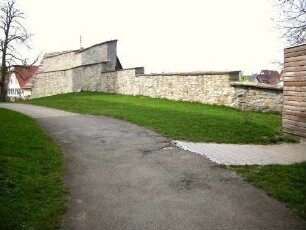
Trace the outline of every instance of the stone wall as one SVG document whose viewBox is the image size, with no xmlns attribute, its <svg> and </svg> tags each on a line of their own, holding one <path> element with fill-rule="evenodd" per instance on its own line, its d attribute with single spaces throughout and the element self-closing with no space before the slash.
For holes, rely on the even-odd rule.
<svg viewBox="0 0 306 230">
<path fill-rule="evenodd" d="M 234 89 L 230 84 L 231 81 L 239 79 L 239 71 L 229 72 L 202 72 L 180 73 L 158 74 L 142 74 L 140 69 L 134 73 L 130 73 L 119 71 L 115 83 L 115 93 L 131 95 L 140 95 L 149 96 L 155 98 L 165 98 L 173 100 L 178 100 L 194 102 L 232 106 L 233 104 L 232 97 L 233 99 L 235 93 Z"/>
<path fill-rule="evenodd" d="M 268 112 L 274 112 L 281 113 L 283 105 L 283 89 L 275 86 L 264 84 L 257 84 L 238 82 L 234 82 L 230 84 L 235 88 L 234 106 L 233 107 L 243 110 L 250 110 Z"/>
<path fill-rule="evenodd" d="M 282 109 L 283 97 L 282 88 L 264 84 L 248 84 L 236 82 L 239 78 L 239 71 L 229 72 L 202 72 L 180 73 L 156 74 L 143 74 L 143 68 L 136 68 L 134 69 L 127 69 L 119 71 L 113 71 L 101 74 L 101 81 L 95 81 L 103 87 L 93 90 L 96 91 L 114 93 L 129 95 L 140 95 L 149 96 L 155 98 L 165 98 L 173 100 L 177 100 L 210 104 L 224 105 L 244 110 L 251 110 L 269 112 L 276 112 L 280 113 Z"/>
<path fill-rule="evenodd" d="M 116 70 L 117 56 L 117 41 L 115 40 L 98 44 L 85 49 L 46 54 L 44 57 L 42 65 L 42 72 L 38 73 L 34 78 L 34 85 L 31 98 L 43 97 L 57 94 L 73 92 L 88 91 L 123 94 L 128 95 L 142 95 L 157 98 L 165 98 L 173 100 L 177 100 L 221 105 L 243 109 L 247 109 L 265 111 L 281 111 L 282 95 L 281 90 L 272 88 L 240 85 L 234 82 L 239 80 L 240 71 L 214 72 L 197 72 L 157 74 L 144 74 L 144 68 L 136 68 Z"/>
<path fill-rule="evenodd" d="M 236 82 L 239 78 L 240 71 L 226 72 L 202 72 L 180 73 L 158 74 L 144 74 L 144 68 L 134 68 L 115 71 L 102 72 L 101 64 L 94 64 L 77 67 L 67 70 L 36 74 L 32 97 L 33 98 L 71 92 L 90 91 L 97 92 L 114 93 L 128 95 L 141 95 L 156 98 L 166 98 L 172 100 L 177 100 L 222 105 L 236 108 L 244 110 L 251 110 L 269 112 L 281 112 L 283 99 L 282 89 L 275 87 L 262 84 L 253 85 Z"/>
<path fill-rule="evenodd" d="M 108 71 L 115 70 L 117 53 L 116 50 L 117 44 L 117 40 L 112 40 L 89 47 L 85 49 L 76 50 L 53 53 L 46 54 L 42 61 L 41 65 L 44 72 L 49 72 L 54 71 L 65 70 L 73 68 L 80 66 L 96 64 L 98 63 L 102 64 L 104 71 Z"/>
<path fill-rule="evenodd" d="M 50 56 L 44 57 L 40 65 L 44 72 L 48 72 L 57 71 L 63 70 L 70 69 L 77 66 L 81 64 L 81 55 L 77 55 L 76 52 L 77 51 L 66 51 L 68 52 L 63 52 L 52 56 L 52 53 Z"/>
<path fill-rule="evenodd" d="M 89 47 L 89 48 L 71 51 L 67 51 L 45 54 L 40 67 L 42 70 L 34 76 L 34 86 L 32 89 L 32 94 L 31 98 L 35 98 L 70 92 L 89 91 L 100 91 L 104 86 L 101 81 L 101 72 L 110 71 L 114 71 L 116 67 L 117 57 L 117 40 L 112 40 Z"/>
<path fill-rule="evenodd" d="M 33 87 L 32 90 L 31 98 L 36 98 L 48 96 L 65 93 L 72 92 L 73 92 L 72 83 L 72 78 L 73 74 L 72 70 L 66 70 L 68 71 L 63 70 L 65 71 L 57 71 L 53 72 L 41 73 L 36 74 L 35 78 L 35 82 Z"/>
</svg>

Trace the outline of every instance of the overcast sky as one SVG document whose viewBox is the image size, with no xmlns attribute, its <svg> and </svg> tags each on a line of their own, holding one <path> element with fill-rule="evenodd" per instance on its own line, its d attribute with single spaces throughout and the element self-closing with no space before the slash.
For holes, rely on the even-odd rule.
<svg viewBox="0 0 306 230">
<path fill-rule="evenodd" d="M 107 40 L 118 39 L 118 55 L 124 68 L 144 66 L 146 73 L 159 72 L 221 70 L 242 70 L 245 74 L 258 72 L 262 69 L 274 69 L 280 71 L 280 67 L 272 62 L 282 61 L 284 44 L 280 39 L 271 19 L 273 15 L 272 1 L 268 0 L 136 0 L 88 0 L 84 1 L 68 0 L 17 0 L 19 7 L 27 14 L 26 25 L 29 32 L 34 34 L 32 40 L 33 52 L 49 52 L 80 48 L 80 34 L 83 38 L 83 46 L 87 47 Z"/>
</svg>

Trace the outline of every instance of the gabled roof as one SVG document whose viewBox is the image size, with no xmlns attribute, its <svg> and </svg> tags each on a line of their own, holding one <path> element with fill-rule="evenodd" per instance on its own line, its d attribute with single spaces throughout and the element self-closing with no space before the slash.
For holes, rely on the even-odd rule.
<svg viewBox="0 0 306 230">
<path fill-rule="evenodd" d="M 34 74 L 38 71 L 39 67 L 40 66 L 14 66 L 12 73 L 14 73 L 17 79 L 21 89 L 28 89 L 33 87 L 33 78 Z"/>
</svg>

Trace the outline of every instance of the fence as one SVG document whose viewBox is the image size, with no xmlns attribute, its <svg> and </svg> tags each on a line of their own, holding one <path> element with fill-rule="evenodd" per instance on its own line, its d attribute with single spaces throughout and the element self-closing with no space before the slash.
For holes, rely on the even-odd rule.
<svg viewBox="0 0 306 230">
<path fill-rule="evenodd" d="M 301 45 L 287 48 L 284 51 L 284 93 L 283 118 L 283 132 L 294 134 L 299 136 L 306 137 L 306 43 Z"/>
</svg>

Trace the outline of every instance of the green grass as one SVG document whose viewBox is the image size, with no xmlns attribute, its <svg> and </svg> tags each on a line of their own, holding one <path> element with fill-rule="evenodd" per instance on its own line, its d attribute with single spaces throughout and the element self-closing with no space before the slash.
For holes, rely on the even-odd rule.
<svg viewBox="0 0 306 230">
<path fill-rule="evenodd" d="M 67 193 L 62 180 L 64 172 L 64 159 L 60 148 L 47 136 L 42 131 L 36 122 L 32 119 L 24 115 L 4 109 L 0 109 L 0 171 L 1 175 L 0 184 L 0 229 L 55 229 L 59 227 L 63 213 L 65 212 L 65 197 Z"/>
<path fill-rule="evenodd" d="M 289 165 L 279 165 L 257 166 L 227 166 L 225 167 L 236 171 L 237 173 L 242 174 L 245 179 L 249 182 L 264 190 L 267 194 L 275 198 L 284 203 L 295 213 L 304 219 L 306 219 L 305 207 L 306 196 L 305 198 L 306 190 L 306 162 L 297 164 Z"/>
<path fill-rule="evenodd" d="M 266 144 L 275 143 L 280 141 L 291 142 L 297 142 L 296 138 L 289 136 L 284 136 L 281 131 L 281 116 L 277 114 L 268 114 L 252 112 L 245 112 L 226 107 L 184 102 L 177 102 L 164 99 L 154 99 L 147 97 L 140 97 L 98 93 L 83 92 L 81 93 L 71 93 L 36 99 L 25 102 L 79 113 L 99 115 L 108 115 L 132 122 L 151 129 L 165 136 L 175 139 L 204 142 L 231 143 L 245 143 Z"/>
</svg>

